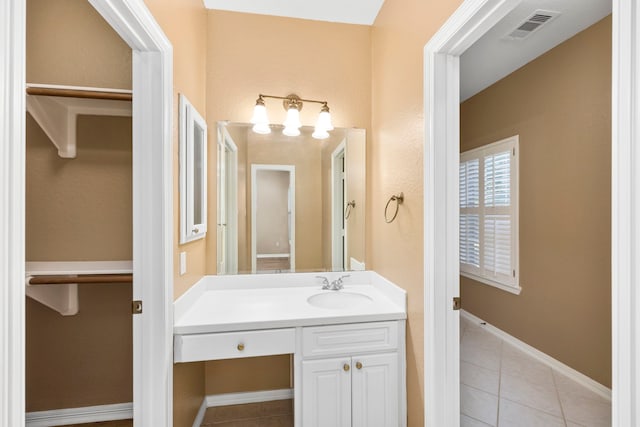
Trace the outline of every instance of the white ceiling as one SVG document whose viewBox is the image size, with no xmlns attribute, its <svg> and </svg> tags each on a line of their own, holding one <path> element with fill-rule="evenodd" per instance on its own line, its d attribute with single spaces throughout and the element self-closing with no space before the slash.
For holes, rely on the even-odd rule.
<svg viewBox="0 0 640 427">
<path fill-rule="evenodd" d="M 372 25 L 382 5 L 385 0 L 204 0 L 205 8 L 212 9 L 287 17 L 342 23 Z"/>
<path fill-rule="evenodd" d="M 523 0 L 519 6 L 499 22 L 461 56 L 460 71 L 460 96 L 462 102 L 505 77 L 537 57 L 610 14 L 612 6 L 611 0 Z M 561 15 L 545 24 L 523 40 L 506 40 L 502 38 L 518 26 L 537 9 L 560 12 Z"/>
</svg>

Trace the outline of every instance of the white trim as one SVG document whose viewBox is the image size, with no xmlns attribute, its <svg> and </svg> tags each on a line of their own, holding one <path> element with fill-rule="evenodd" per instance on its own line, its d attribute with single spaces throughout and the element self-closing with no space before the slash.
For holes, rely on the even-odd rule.
<svg viewBox="0 0 640 427">
<path fill-rule="evenodd" d="M 459 162 L 459 56 L 519 3 L 521 0 L 466 0 L 431 39 L 424 48 L 425 149 L 424 154 L 424 293 L 425 425 L 430 427 L 457 426 L 460 422 L 459 379 L 459 313 L 452 309 L 453 298 L 459 296 L 459 202 L 458 198 Z"/>
<path fill-rule="evenodd" d="M 218 122 L 217 129 L 217 147 L 218 151 L 217 166 L 217 184 L 218 188 L 217 195 L 217 270 L 218 274 L 238 274 L 238 148 L 226 127 L 227 122 Z"/>
<path fill-rule="evenodd" d="M 5 0 L 0 3 L 0 138 L 2 142 L 0 146 L 0 327 L 0 426 L 24 427 L 25 403 L 25 292 L 24 288 L 25 262 L 24 250 L 25 214 L 25 77 L 25 40 L 26 0 Z"/>
<path fill-rule="evenodd" d="M 205 396 L 202 401 L 201 405 L 195 418 L 192 427 L 200 427 L 203 421 L 206 414 L 207 406 L 207 400 L 206 396 Z"/>
<path fill-rule="evenodd" d="M 289 238 L 290 256 L 290 272 L 295 272 L 295 248 L 296 242 L 295 238 L 296 218 L 296 200 L 295 195 L 296 191 L 295 180 L 295 165 L 290 165 L 251 164 L 251 256 L 252 272 L 257 274 L 257 245 L 256 241 L 257 225 L 257 187 L 256 183 L 257 175 L 257 171 L 261 170 L 280 171 L 289 172 L 289 188 L 291 209 L 290 220 L 290 234 Z"/>
<path fill-rule="evenodd" d="M 460 313 L 462 317 L 476 324 L 500 339 L 517 348 L 531 357 L 546 365 L 552 369 L 569 378 L 586 388 L 592 391 L 608 401 L 611 401 L 612 393 L 610 389 L 591 378 L 567 365 L 547 354 L 535 348 L 491 324 L 462 309 Z"/>
<path fill-rule="evenodd" d="M 172 425 L 173 411 L 173 379 L 172 375 L 173 349 L 173 149 L 172 127 L 173 107 L 173 49 L 168 39 L 143 2 L 136 0 L 89 0 L 92 5 L 132 49 L 133 125 L 133 271 L 134 277 L 132 299 L 144 301 L 143 313 L 133 317 L 134 426 L 139 427 L 166 427 Z"/>
<path fill-rule="evenodd" d="M 344 201 L 346 196 L 342 190 L 340 192 L 342 196 L 341 201 L 338 197 L 337 191 L 346 177 L 342 177 L 344 169 L 340 171 L 336 171 L 336 166 L 337 160 L 341 158 L 346 162 L 346 138 L 334 150 L 331 155 L 331 219 L 332 271 L 339 271 L 346 270 L 345 259 L 346 261 L 346 227 L 343 228 L 336 225 L 343 224 L 342 219 L 344 215 L 343 209 L 345 204 Z M 337 250 L 342 246 L 342 251 Z"/>
<path fill-rule="evenodd" d="M 521 294 L 522 288 L 519 286 L 515 287 L 513 286 L 505 285 L 501 283 L 494 281 L 484 277 L 479 276 L 469 273 L 461 271 L 460 275 L 480 283 L 492 286 L 507 292 L 517 295 Z"/>
<path fill-rule="evenodd" d="M 207 160 L 208 132 L 207 123 L 201 115 L 184 94 L 179 94 L 179 169 L 180 233 L 179 243 L 184 244 L 204 238 L 207 232 L 207 183 L 208 179 Z M 195 189 L 196 179 L 195 175 L 197 154 L 195 150 L 195 129 L 202 130 L 201 163 L 200 174 L 198 178 L 201 182 L 200 195 L 196 194 Z M 196 214 L 195 207 L 197 197 L 200 197 L 200 223 L 195 223 Z"/>
<path fill-rule="evenodd" d="M 638 287 L 640 280 L 640 223 L 640 176 L 637 172 L 640 156 L 640 7 L 636 0 L 613 0 L 612 122 L 612 331 L 612 345 L 613 349 L 612 366 L 613 373 L 612 382 L 613 387 L 612 418 L 614 426 L 633 426 L 640 425 L 640 326 L 640 291 Z"/>
<path fill-rule="evenodd" d="M 32 412 L 26 413 L 26 427 L 43 427 L 63 425 L 68 425 L 84 423 L 92 423 L 106 421 L 133 419 L 133 403 L 121 403 L 119 404 L 113 404 L 84 407 Z"/>
<path fill-rule="evenodd" d="M 87 87 L 81 86 L 59 85 L 43 84 L 27 83 L 26 86 L 28 88 L 33 88 L 56 89 L 68 90 L 87 91 L 92 91 L 109 93 L 126 94 L 132 94 L 134 91 L 127 89 L 109 88 Z"/>
<path fill-rule="evenodd" d="M 294 399 L 294 389 L 280 389 L 278 390 L 274 390 L 251 392 L 246 392 L 210 395 L 206 396 L 207 407 L 214 407 L 264 402 L 281 400 Z"/>
</svg>

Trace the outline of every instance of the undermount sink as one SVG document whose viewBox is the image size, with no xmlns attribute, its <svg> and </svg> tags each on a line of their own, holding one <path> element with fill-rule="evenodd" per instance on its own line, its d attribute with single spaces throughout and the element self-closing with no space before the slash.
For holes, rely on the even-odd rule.
<svg viewBox="0 0 640 427">
<path fill-rule="evenodd" d="M 319 308 L 338 309 L 343 309 L 352 308 L 359 305 L 373 302 L 372 298 L 364 294 L 339 291 L 329 291 L 310 296 L 307 300 L 309 304 Z"/>
</svg>

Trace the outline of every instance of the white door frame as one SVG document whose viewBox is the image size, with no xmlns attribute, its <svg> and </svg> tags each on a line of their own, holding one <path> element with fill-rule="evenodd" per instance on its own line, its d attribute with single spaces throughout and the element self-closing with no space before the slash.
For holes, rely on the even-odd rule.
<svg viewBox="0 0 640 427">
<path fill-rule="evenodd" d="M 343 180 L 347 178 L 343 176 L 344 169 L 337 170 L 338 159 L 342 159 L 346 163 L 346 140 L 343 140 L 331 154 L 331 224 L 332 250 L 331 254 L 332 264 L 332 271 L 340 271 L 347 268 L 346 259 L 346 224 L 344 221 L 344 208 L 346 197 L 344 190 L 338 191 L 338 187 L 342 186 Z M 339 227 L 338 224 L 344 224 L 344 227 Z M 339 251 L 340 247 L 343 250 Z"/>
<path fill-rule="evenodd" d="M 425 162 L 424 187 L 425 201 L 425 303 L 425 426 L 459 426 L 459 315 L 452 308 L 452 298 L 459 295 L 458 215 L 459 117 L 459 56 L 500 19 L 519 4 L 521 0 L 466 0 L 425 46 Z M 640 304 L 640 271 L 635 266 L 640 265 L 640 174 L 634 173 L 640 160 L 640 7 L 635 0 L 613 0 L 612 179 L 612 302 L 613 324 L 613 389 L 612 398 L 613 426 L 640 425 L 640 414 L 634 409 L 640 407 L 640 314 L 637 309 Z"/>
<path fill-rule="evenodd" d="M 257 245 L 256 241 L 257 223 L 257 178 L 257 172 L 261 170 L 282 171 L 289 172 L 289 190 L 290 194 L 289 201 L 291 210 L 290 223 L 290 243 L 289 251 L 290 271 L 295 273 L 295 247 L 296 243 L 295 234 L 296 215 L 295 182 L 295 165 L 281 165 L 251 164 L 251 256 L 252 272 L 257 273 Z"/>
<path fill-rule="evenodd" d="M 218 252 L 217 256 L 218 274 L 238 274 L 238 149 L 233 139 L 226 128 L 225 124 L 218 123 L 218 169 L 218 217 L 217 221 L 218 233 Z M 225 191 L 220 191 L 223 186 Z"/>
<path fill-rule="evenodd" d="M 173 72 L 172 46 L 147 8 L 138 0 L 89 0 L 94 7 L 133 50 L 133 270 L 134 274 L 133 299 L 144 301 L 143 313 L 134 317 L 133 333 L 134 347 L 134 426 L 139 427 L 163 427 L 172 425 L 173 233 L 173 158 L 172 154 Z M 0 131 L 3 143 L 0 148 L 0 280 L 3 284 L 0 289 L 0 427 L 19 427 L 25 424 L 24 382 L 25 378 L 24 269 L 25 219 L 25 43 L 26 19 L 25 0 L 4 0 L 0 6 Z"/>
</svg>

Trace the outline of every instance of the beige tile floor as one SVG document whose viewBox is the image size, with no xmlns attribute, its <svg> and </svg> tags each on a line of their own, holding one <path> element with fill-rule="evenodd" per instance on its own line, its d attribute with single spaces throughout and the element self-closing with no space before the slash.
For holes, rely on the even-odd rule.
<svg viewBox="0 0 640 427">
<path fill-rule="evenodd" d="M 461 317 L 460 384 L 461 427 L 484 427 L 488 426 L 503 427 L 611 427 L 611 407 L 610 402 L 522 352 L 504 341 L 483 329 L 481 325 L 476 325 Z"/>
</svg>

